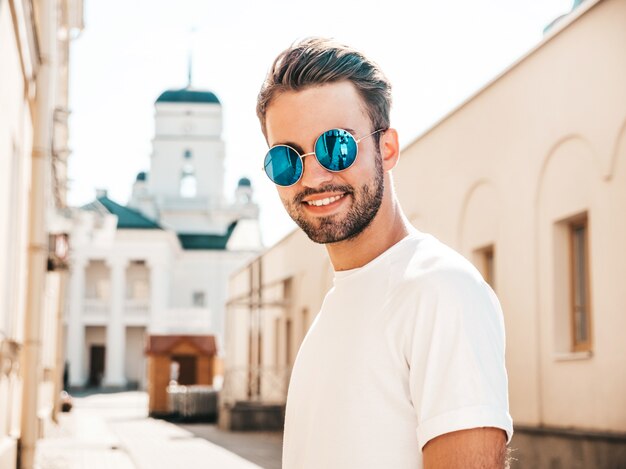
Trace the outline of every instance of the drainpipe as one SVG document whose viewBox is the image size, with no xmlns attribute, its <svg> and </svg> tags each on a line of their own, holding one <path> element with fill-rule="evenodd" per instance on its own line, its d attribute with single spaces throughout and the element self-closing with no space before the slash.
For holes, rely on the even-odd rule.
<svg viewBox="0 0 626 469">
<path fill-rule="evenodd" d="M 40 357 L 41 353 L 42 332 L 41 328 L 48 246 L 45 224 L 46 191 L 49 187 L 47 172 L 50 166 L 53 116 L 56 75 L 56 52 L 57 2 L 53 0 L 36 0 L 35 5 L 38 22 L 40 65 L 36 79 L 36 94 L 33 119 L 33 143 L 29 206 L 29 230 L 27 290 L 22 369 L 23 375 L 19 467 L 23 469 L 30 469 L 34 468 L 35 446 L 39 436 L 38 401 L 38 392 L 43 376 Z"/>
<path fill-rule="evenodd" d="M 65 307 L 65 299 L 67 295 L 67 273 L 65 270 L 57 273 L 59 280 L 58 286 L 59 290 L 58 302 L 56 306 L 56 315 L 55 320 L 57 327 L 55 342 L 56 340 L 56 357 L 53 398 L 53 409 L 52 418 L 55 423 L 58 423 L 58 414 L 62 403 L 59 397 L 64 387 L 63 379 L 65 366 L 63 338 Z"/>
</svg>

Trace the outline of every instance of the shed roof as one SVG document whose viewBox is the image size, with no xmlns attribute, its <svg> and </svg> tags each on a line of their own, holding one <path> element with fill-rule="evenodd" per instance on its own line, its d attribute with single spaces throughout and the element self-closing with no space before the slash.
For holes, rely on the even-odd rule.
<svg viewBox="0 0 626 469">
<path fill-rule="evenodd" d="M 184 342 L 193 345 L 203 355 L 215 355 L 217 352 L 217 347 L 215 337 L 211 335 L 150 335 L 145 351 L 146 354 L 168 354 L 180 344 Z"/>
</svg>

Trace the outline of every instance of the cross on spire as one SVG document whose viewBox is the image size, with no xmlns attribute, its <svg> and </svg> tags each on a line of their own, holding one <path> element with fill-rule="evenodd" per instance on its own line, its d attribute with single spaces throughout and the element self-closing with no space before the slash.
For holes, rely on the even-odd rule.
<svg viewBox="0 0 626 469">
<path fill-rule="evenodd" d="M 192 85 L 192 54 L 191 49 L 190 49 L 188 57 L 188 79 L 187 88 L 190 88 Z"/>
</svg>

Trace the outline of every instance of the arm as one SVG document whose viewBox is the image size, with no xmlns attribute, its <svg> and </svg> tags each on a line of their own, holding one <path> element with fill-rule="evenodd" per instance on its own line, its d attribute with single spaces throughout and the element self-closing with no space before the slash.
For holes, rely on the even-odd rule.
<svg viewBox="0 0 626 469">
<path fill-rule="evenodd" d="M 503 469 L 508 467 L 506 459 L 506 435 L 503 430 L 491 427 L 484 427 L 446 433 L 431 440 L 423 447 L 423 455 L 424 469 Z"/>
<path fill-rule="evenodd" d="M 440 437 L 442 443 L 453 441 L 453 445 L 465 441 L 459 431 L 471 429 L 467 433 L 473 435 L 486 435 L 493 431 L 504 437 L 504 429 L 509 439 L 513 432 L 511 418 L 508 412 L 507 378 L 504 360 L 504 327 L 501 309 L 494 294 L 476 274 L 451 269 L 433 274 L 421 282 L 418 290 L 418 316 L 409 333 L 411 346 L 407 355 L 411 395 L 418 420 L 417 433 L 418 442 L 425 453 L 430 442 Z M 466 444 L 470 450 L 476 445 L 473 438 Z"/>
</svg>

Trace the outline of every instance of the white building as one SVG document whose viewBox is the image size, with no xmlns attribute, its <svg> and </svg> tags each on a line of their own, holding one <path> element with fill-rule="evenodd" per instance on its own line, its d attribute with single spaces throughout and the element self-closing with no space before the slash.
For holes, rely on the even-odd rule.
<svg viewBox="0 0 626 469">
<path fill-rule="evenodd" d="M 212 92 L 188 88 L 166 91 L 156 100 L 155 133 L 150 173 L 138 173 L 128 207 L 110 200 L 105 191 L 99 191 L 95 200 L 78 211 L 72 237 L 73 259 L 67 327 L 67 353 L 70 386 L 100 385 L 117 387 L 131 385 L 145 386 L 145 365 L 144 352 L 147 335 L 210 335 L 215 336 L 219 350 L 223 347 L 224 315 L 228 277 L 233 270 L 251 258 L 261 247 L 257 205 L 253 201 L 250 180 L 242 177 L 231 201 L 223 194 L 224 164 L 224 143 L 221 138 L 222 123 L 221 104 Z"/>
</svg>

